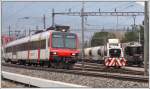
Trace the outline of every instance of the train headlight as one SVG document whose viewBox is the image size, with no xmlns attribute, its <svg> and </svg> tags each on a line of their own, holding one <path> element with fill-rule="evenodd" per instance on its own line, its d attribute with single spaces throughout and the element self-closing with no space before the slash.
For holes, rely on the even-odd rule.
<svg viewBox="0 0 150 89">
<path fill-rule="evenodd" d="M 142 59 L 142 56 L 139 57 Z"/>
<path fill-rule="evenodd" d="M 66 29 L 62 29 L 62 32 L 66 32 Z"/>
<path fill-rule="evenodd" d="M 49 54 L 53 55 L 57 55 L 57 52 L 52 52 Z"/>
<path fill-rule="evenodd" d="M 72 56 L 75 56 L 77 54 L 73 53 L 72 52 Z"/>
<path fill-rule="evenodd" d="M 57 53 L 58 52 L 53 52 L 53 55 L 56 55 Z"/>
</svg>

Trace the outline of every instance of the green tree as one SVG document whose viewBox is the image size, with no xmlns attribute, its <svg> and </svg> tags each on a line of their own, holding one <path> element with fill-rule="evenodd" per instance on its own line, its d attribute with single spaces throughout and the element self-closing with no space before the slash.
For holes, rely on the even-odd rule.
<svg viewBox="0 0 150 89">
<path fill-rule="evenodd" d="M 137 27 L 136 30 L 131 31 L 127 31 L 125 34 L 125 36 L 121 41 L 121 42 L 125 42 L 138 41 L 139 39 L 139 31 L 140 33 L 140 37 L 141 43 L 143 43 L 144 37 L 144 28 L 141 24 L 138 29 Z"/>
<path fill-rule="evenodd" d="M 143 46 L 144 44 L 144 26 L 142 25 L 140 25 L 140 30 L 139 28 L 140 34 L 140 42 Z"/>
<path fill-rule="evenodd" d="M 107 40 L 107 39 L 112 38 L 116 38 L 114 34 L 113 33 L 105 32 L 95 32 L 91 40 L 91 46 L 94 47 L 92 46 L 97 46 L 106 44 Z"/>
<path fill-rule="evenodd" d="M 136 31 L 129 31 L 131 32 L 126 32 L 125 35 L 125 41 L 127 42 L 130 41 L 128 42 L 133 41 L 138 41 L 138 35 Z"/>
</svg>

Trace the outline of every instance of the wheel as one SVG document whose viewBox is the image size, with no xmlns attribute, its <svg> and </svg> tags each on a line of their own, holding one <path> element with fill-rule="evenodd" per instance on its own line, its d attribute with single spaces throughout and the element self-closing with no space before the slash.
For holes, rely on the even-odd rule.
<svg viewBox="0 0 150 89">
<path fill-rule="evenodd" d="M 51 63 L 49 62 L 47 67 L 49 67 L 47 68 L 51 67 Z"/>
<path fill-rule="evenodd" d="M 53 68 L 57 68 L 56 63 L 50 63 L 51 67 Z"/>
<path fill-rule="evenodd" d="M 138 67 L 141 67 L 143 64 L 143 62 L 139 62 L 138 65 Z"/>
<path fill-rule="evenodd" d="M 39 64 L 42 68 L 44 65 L 43 61 L 42 63 Z"/>
<path fill-rule="evenodd" d="M 64 63 L 60 62 L 58 64 L 58 68 L 63 69 L 64 67 Z"/>
<path fill-rule="evenodd" d="M 75 64 L 66 63 L 68 64 L 64 64 L 64 69 L 73 69 L 73 65 Z"/>
<path fill-rule="evenodd" d="M 116 66 L 115 69 L 120 69 L 122 67 L 120 66 Z"/>
<path fill-rule="evenodd" d="M 22 65 L 21 60 L 18 60 L 18 64 L 21 65 Z"/>
</svg>

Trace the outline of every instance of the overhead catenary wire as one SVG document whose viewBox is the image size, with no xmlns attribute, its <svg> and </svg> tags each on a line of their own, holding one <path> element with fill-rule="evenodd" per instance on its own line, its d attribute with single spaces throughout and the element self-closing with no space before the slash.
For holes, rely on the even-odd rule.
<svg viewBox="0 0 150 89">
<path fill-rule="evenodd" d="M 136 3 L 134 2 L 128 2 L 130 3 L 125 3 L 120 5 L 116 7 L 111 8 L 114 10 L 116 10 L 116 8 L 123 7 L 124 5 L 128 5 L 129 6 L 126 7 L 122 9 L 124 9 L 128 8 L 132 6 L 135 6 L 131 3 Z M 100 27 L 105 25 L 94 25 L 88 24 L 86 21 L 86 25 L 89 26 L 99 26 Z M 118 19 L 118 15 L 117 18 L 117 30 L 118 28 L 118 24 L 119 26 Z M 129 5 L 127 4 L 131 4 L 132 5 Z M 125 17 L 128 18 L 130 17 Z M 87 17 L 86 20 L 87 22 Z M 107 26 L 108 28 L 108 23 Z M 128 26 L 130 26 L 129 24 Z M 119 10 L 120 10 L 120 9 L 119 8 Z M 117 9 L 117 11 L 118 11 L 118 10 Z M 113 27 L 113 26 L 112 25 L 112 27 Z"/>
</svg>

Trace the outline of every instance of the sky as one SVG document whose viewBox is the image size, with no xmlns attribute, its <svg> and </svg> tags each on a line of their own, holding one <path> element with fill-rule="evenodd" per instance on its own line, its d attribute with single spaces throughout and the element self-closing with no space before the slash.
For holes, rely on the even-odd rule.
<svg viewBox="0 0 150 89">
<path fill-rule="evenodd" d="M 144 2 L 135 2 L 137 3 L 143 6 L 144 6 Z"/>
<path fill-rule="evenodd" d="M 82 3 L 80 2 L 3 2 L 2 5 L 2 33 L 8 33 L 8 26 L 10 25 L 12 31 L 19 30 L 23 32 L 24 30 L 33 29 L 35 29 L 37 25 L 39 29 L 43 29 L 43 22 L 42 18 L 44 13 L 46 16 L 46 27 L 52 26 L 51 25 L 51 20 L 52 22 L 51 13 L 53 7 L 55 10 L 55 12 L 68 12 L 68 9 L 71 8 L 71 11 L 80 11 L 82 6 Z M 85 6 L 85 11 L 98 11 L 99 7 L 101 10 L 102 11 L 114 11 L 115 7 L 117 10 L 118 11 L 144 11 L 143 7 L 144 7 L 142 3 L 126 2 L 101 2 L 93 2 L 87 3 L 86 1 Z M 90 38 L 90 37 L 95 31 L 99 31 L 103 28 L 108 29 L 115 29 L 117 20 L 117 17 L 110 17 L 106 16 L 96 17 L 90 16 L 85 18 L 87 18 L 85 25 L 85 28 L 88 29 L 101 29 L 99 30 L 87 30 L 85 33 L 85 38 Z M 64 16 L 60 15 L 55 17 L 55 23 L 61 25 L 67 25 L 71 26 L 72 32 L 78 33 L 80 37 L 81 29 L 81 18 L 78 16 Z M 133 24 L 133 17 L 118 17 L 118 28 L 123 28 Z M 143 20 L 143 16 L 138 16 L 140 17 L 136 17 L 136 24 L 141 24 Z M 29 19 L 25 19 L 24 17 L 29 17 Z"/>
</svg>

